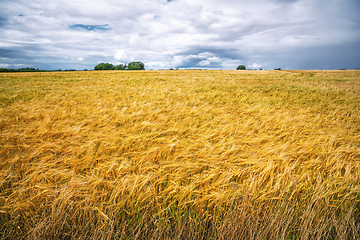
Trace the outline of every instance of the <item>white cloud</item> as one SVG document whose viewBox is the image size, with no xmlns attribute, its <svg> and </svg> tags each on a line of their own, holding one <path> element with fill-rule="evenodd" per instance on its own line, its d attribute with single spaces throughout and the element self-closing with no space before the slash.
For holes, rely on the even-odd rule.
<svg viewBox="0 0 360 240">
<path fill-rule="evenodd" d="M 134 60 L 133 57 L 130 57 L 127 52 L 123 50 L 118 50 L 114 57 L 114 59 L 115 59 L 122 62 L 130 62 Z"/>
<path fill-rule="evenodd" d="M 251 65 L 248 65 L 248 67 L 253 68 L 259 68 L 263 65 L 260 65 L 256 63 L 255 63 Z"/>
<path fill-rule="evenodd" d="M 202 60 L 199 64 L 200 66 L 204 66 L 204 67 L 208 66 L 212 66 L 215 63 L 220 63 L 222 62 L 221 58 L 217 57 L 211 57 L 209 58 L 205 59 L 207 60 Z"/>
<path fill-rule="evenodd" d="M 78 59 L 78 61 L 84 61 L 85 59 L 81 57 L 80 57 L 76 59 Z"/>
<path fill-rule="evenodd" d="M 131 33 L 129 39 L 129 43 L 130 47 L 137 49 L 147 49 L 149 45 L 149 44 L 148 40 L 144 38 L 139 36 L 139 33 Z"/>
<path fill-rule="evenodd" d="M 9 66 L 9 64 L 0 64 L 0 68 L 8 68 Z"/>
</svg>

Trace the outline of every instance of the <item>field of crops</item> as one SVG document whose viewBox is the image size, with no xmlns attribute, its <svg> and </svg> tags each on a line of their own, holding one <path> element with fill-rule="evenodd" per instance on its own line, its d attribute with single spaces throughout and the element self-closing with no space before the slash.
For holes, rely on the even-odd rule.
<svg viewBox="0 0 360 240">
<path fill-rule="evenodd" d="M 0 73 L 0 239 L 323 239 L 360 239 L 360 70 L 332 71 L 233 71 L 170 70 L 166 71 L 99 71 L 75 72 Z"/>
</svg>

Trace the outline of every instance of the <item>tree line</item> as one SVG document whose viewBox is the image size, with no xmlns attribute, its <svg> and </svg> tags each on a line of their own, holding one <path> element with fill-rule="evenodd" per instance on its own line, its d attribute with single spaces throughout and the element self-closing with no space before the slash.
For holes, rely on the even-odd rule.
<svg viewBox="0 0 360 240">
<path fill-rule="evenodd" d="M 0 72 L 45 72 L 45 70 L 41 70 L 37 68 L 28 68 L 12 69 L 4 68 L 0 68 Z"/>
<path fill-rule="evenodd" d="M 132 62 L 127 65 L 125 64 L 114 65 L 109 63 L 101 63 L 95 66 L 94 70 L 145 70 L 145 64 L 140 61 L 136 61 L 138 62 Z"/>
</svg>

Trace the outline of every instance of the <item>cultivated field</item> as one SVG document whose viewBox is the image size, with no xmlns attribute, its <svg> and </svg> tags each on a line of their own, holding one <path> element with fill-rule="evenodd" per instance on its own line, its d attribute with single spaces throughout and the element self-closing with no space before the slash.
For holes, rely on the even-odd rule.
<svg viewBox="0 0 360 240">
<path fill-rule="evenodd" d="M 25 73 L 0 73 L 0 239 L 265 239 L 360 239 L 360 71 L 168 71 L 113 71 Z"/>
</svg>

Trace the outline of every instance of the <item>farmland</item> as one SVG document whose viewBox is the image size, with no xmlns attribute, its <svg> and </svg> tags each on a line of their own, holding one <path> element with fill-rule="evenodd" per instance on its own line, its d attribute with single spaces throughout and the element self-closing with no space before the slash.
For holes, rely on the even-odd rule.
<svg viewBox="0 0 360 240">
<path fill-rule="evenodd" d="M 255 239 L 360 239 L 360 70 L 331 71 L 233 71 L 168 70 L 164 71 L 110 71 L 15 73 L 0 73 L 0 239 Z"/>
</svg>

